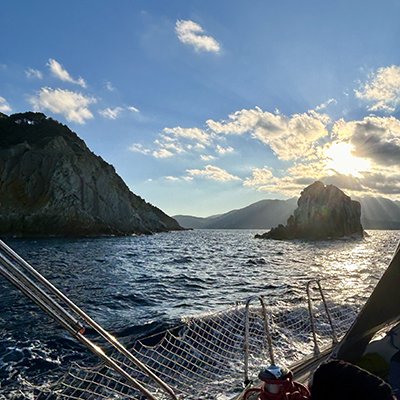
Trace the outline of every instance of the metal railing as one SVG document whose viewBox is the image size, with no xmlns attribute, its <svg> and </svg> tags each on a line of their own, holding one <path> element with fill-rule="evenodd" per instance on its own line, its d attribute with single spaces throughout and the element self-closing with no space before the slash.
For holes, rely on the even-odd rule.
<svg viewBox="0 0 400 400">
<path fill-rule="evenodd" d="M 172 399 L 177 400 L 177 397 L 171 387 L 163 381 L 129 351 L 115 338 L 92 319 L 82 310 L 7 245 L 0 239 L 0 272 L 5 278 L 39 306 L 50 316 L 57 322 L 67 329 L 69 333 L 95 354 L 110 368 L 125 379 L 133 388 L 139 391 L 149 399 L 154 400 L 158 400 L 153 393 L 152 393 L 138 381 L 127 373 L 118 363 L 118 362 L 110 357 L 98 346 L 84 336 L 85 328 L 83 322 L 85 322 L 118 351 L 124 355 L 146 375 L 160 386 Z"/>
<path fill-rule="evenodd" d="M 262 314 L 264 325 L 265 333 L 267 341 L 269 357 L 270 357 L 271 365 L 275 365 L 275 360 L 273 350 L 272 340 L 271 335 L 269 328 L 269 319 L 263 296 L 256 296 L 247 300 L 246 304 L 245 321 L 245 337 L 244 350 L 245 354 L 244 363 L 244 383 L 246 386 L 250 383 L 249 374 L 249 362 L 250 332 L 249 311 L 250 307 L 250 303 L 255 300 L 259 300 L 261 305 Z"/>
<path fill-rule="evenodd" d="M 312 309 L 312 300 L 310 292 L 311 284 L 314 283 L 316 284 L 322 300 L 327 317 L 331 330 L 332 340 L 334 345 L 338 343 L 338 339 L 335 330 L 332 320 L 331 316 L 320 282 L 320 280 L 312 280 L 307 283 L 306 291 L 307 290 L 308 305 L 311 327 L 313 336 L 314 346 L 314 354 L 317 355 L 321 352 L 320 351 L 317 339 L 314 316 Z"/>
<path fill-rule="evenodd" d="M 247 385 L 250 383 L 249 375 L 250 337 L 250 325 L 249 320 L 250 308 L 250 304 L 254 301 L 258 300 L 261 305 L 261 310 L 268 350 L 268 354 L 270 359 L 270 365 L 275 366 L 275 359 L 273 349 L 269 318 L 263 296 L 256 296 L 248 299 L 246 303 L 245 316 L 245 329 L 244 352 L 244 384 Z M 311 285 L 315 284 L 319 292 L 330 327 L 332 339 L 332 345 L 336 345 L 338 341 L 337 335 L 333 324 L 331 314 L 328 307 L 325 296 L 320 283 L 320 280 L 310 280 L 307 284 L 306 288 L 308 304 L 308 310 L 314 346 L 314 355 L 317 356 L 321 352 L 318 344 L 314 313 L 313 312 L 311 290 Z"/>
</svg>

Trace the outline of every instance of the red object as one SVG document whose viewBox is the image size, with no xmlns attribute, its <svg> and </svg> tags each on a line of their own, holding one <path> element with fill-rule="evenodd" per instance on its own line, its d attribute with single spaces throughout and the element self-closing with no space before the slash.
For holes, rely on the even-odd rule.
<svg viewBox="0 0 400 400">
<path fill-rule="evenodd" d="M 252 388 L 247 390 L 244 395 L 243 399 L 247 400 L 248 395 L 251 393 L 259 392 L 259 400 L 310 400 L 310 393 L 307 387 L 297 382 L 293 382 L 293 375 L 291 371 L 282 379 L 267 379 L 259 378 L 264 382 L 260 388 Z"/>
</svg>

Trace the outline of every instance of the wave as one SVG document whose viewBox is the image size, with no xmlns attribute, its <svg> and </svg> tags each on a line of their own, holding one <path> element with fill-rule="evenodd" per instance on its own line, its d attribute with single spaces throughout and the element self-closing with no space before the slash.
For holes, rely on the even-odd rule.
<svg viewBox="0 0 400 400">
<path fill-rule="evenodd" d="M 86 240 L 9 240 L 9 244 L 92 317 L 128 346 L 141 338 L 150 337 L 149 342 L 156 343 L 167 329 L 179 329 L 183 316 L 225 309 L 236 302 L 244 300 L 251 296 L 264 293 L 269 300 L 280 300 L 284 295 L 294 309 L 303 300 L 305 283 L 312 277 L 318 276 L 328 280 L 337 279 L 336 288 L 341 296 L 361 304 L 385 269 L 399 238 L 400 232 L 371 231 L 370 236 L 362 241 L 332 241 L 325 243 L 257 241 L 253 239 L 254 231 L 231 231 L 227 230 L 205 235 L 200 231 L 176 232 L 140 238 L 106 238 Z M 36 375 L 54 376 L 72 361 L 81 361 L 86 365 L 92 361 L 85 350 L 30 302 L 4 281 L 0 281 L 1 296 L 0 321 L 0 377 L 3 387 L 17 387 L 22 379 L 35 380 Z M 93 333 L 89 328 L 86 334 L 91 337 Z"/>
</svg>

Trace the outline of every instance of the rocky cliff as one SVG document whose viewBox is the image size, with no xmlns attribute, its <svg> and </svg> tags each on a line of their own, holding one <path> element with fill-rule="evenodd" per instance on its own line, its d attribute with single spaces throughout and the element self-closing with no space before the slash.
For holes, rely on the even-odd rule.
<svg viewBox="0 0 400 400">
<path fill-rule="evenodd" d="M 315 240 L 323 240 L 329 238 L 333 239 L 356 234 L 363 235 L 363 229 L 360 221 L 361 213 L 361 207 L 359 202 L 352 200 L 339 189 L 331 184 L 326 186 L 321 182 L 317 181 L 303 190 L 299 199 L 297 208 L 287 221 L 287 226 L 281 225 L 262 235 L 256 235 L 256 238 L 283 239 L 296 239 L 301 238 Z"/>
<path fill-rule="evenodd" d="M 91 152 L 80 138 L 67 127 L 40 113 L 23 113 L 9 116 L 0 114 L 0 235 L 15 236 L 56 236 L 119 235 L 145 233 L 182 229 L 176 221 L 131 192 L 112 166 Z"/>
</svg>

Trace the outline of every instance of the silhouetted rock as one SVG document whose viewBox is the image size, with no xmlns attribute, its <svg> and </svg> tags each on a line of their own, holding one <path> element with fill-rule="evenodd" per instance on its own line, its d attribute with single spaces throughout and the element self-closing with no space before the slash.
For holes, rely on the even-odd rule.
<svg viewBox="0 0 400 400">
<path fill-rule="evenodd" d="M 297 208 L 287 221 L 287 226 L 280 225 L 261 235 L 255 235 L 256 238 L 276 239 L 280 240 L 285 239 L 300 239 L 323 240 L 329 238 L 335 239 L 355 234 L 363 235 L 363 229 L 360 221 L 361 213 L 361 207 L 359 202 L 352 200 L 339 189 L 331 184 L 326 186 L 321 182 L 317 181 L 303 190 L 299 199 Z"/>
<path fill-rule="evenodd" d="M 80 138 L 67 127 L 40 113 L 22 113 L 9 116 L 0 115 L 0 235 L 15 236 L 57 236 L 120 235 L 146 233 L 182 229 L 176 221 L 131 192 L 121 178 L 117 175 L 113 166 L 91 152 Z"/>
</svg>

